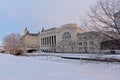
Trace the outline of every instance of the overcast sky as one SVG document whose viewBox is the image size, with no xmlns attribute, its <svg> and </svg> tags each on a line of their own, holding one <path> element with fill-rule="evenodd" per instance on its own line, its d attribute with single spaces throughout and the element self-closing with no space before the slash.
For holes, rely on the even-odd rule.
<svg viewBox="0 0 120 80">
<path fill-rule="evenodd" d="M 26 27 L 28 28 L 30 32 L 36 32 L 40 31 L 43 26 L 46 29 L 54 27 L 60 27 L 62 25 L 69 23 L 78 23 L 76 24 L 80 25 L 80 16 L 84 16 L 86 11 L 90 8 L 89 7 L 93 5 L 93 3 L 94 5 L 96 0 L 0 0 L 0 41 L 4 38 L 2 37 L 8 34 L 14 32 L 20 32 L 18 33 L 23 34 L 25 26 Z"/>
</svg>

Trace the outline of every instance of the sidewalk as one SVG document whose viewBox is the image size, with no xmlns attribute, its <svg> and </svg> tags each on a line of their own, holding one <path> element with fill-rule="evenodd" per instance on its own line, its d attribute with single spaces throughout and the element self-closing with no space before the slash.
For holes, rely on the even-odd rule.
<svg viewBox="0 0 120 80">
<path fill-rule="evenodd" d="M 96 61 L 109 62 L 120 62 L 120 59 L 112 58 L 83 58 L 71 57 L 62 57 L 60 58 L 70 59 L 81 60 L 85 60 Z"/>
<path fill-rule="evenodd" d="M 96 61 L 109 62 L 120 62 L 120 55 L 104 54 L 88 54 L 84 53 L 80 54 L 81 53 L 77 54 L 79 53 L 27 53 L 24 55 L 22 56 L 51 56 L 60 57 L 66 59 L 70 59 L 81 60 L 85 60 Z"/>
</svg>

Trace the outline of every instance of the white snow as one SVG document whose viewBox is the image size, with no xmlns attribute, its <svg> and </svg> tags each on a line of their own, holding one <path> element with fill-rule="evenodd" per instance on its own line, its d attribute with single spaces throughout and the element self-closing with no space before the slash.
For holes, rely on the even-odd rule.
<svg viewBox="0 0 120 80">
<path fill-rule="evenodd" d="M 118 63 L 101 63 L 85 62 L 83 61 L 81 65 L 81 61 L 77 60 L 71 60 L 63 59 L 59 57 L 51 56 L 44 56 L 30 57 L 26 57 L 20 56 L 20 57 L 7 54 L 4 54 L 0 53 L 0 80 L 120 80 L 120 76 L 119 78 L 120 72 L 120 64 Z"/>
</svg>

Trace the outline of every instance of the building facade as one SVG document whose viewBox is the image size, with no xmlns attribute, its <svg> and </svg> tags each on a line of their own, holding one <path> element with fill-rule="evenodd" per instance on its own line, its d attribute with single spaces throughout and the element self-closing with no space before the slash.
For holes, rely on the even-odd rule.
<svg viewBox="0 0 120 80">
<path fill-rule="evenodd" d="M 99 37 L 99 32 L 86 32 L 84 33 L 78 33 L 77 37 L 78 35 L 78 41 L 77 39 L 78 43 L 77 47 L 78 51 L 77 49 L 78 52 L 87 53 L 99 53 L 100 51 L 100 45 L 101 39 Z"/>
<path fill-rule="evenodd" d="M 52 29 L 49 29 L 45 30 L 43 28 L 39 36 L 39 41 L 40 43 L 39 44 L 41 52 L 42 51 L 51 52 L 55 52 L 56 50 L 56 30 L 58 29 L 54 28 L 50 28 Z"/>
<path fill-rule="evenodd" d="M 67 24 L 65 25 L 64 25 L 58 28 L 53 28 L 45 30 L 43 28 L 42 30 L 39 37 L 40 41 L 40 50 L 42 51 L 57 52 L 75 52 L 75 50 L 73 50 L 72 46 L 74 45 L 70 43 L 73 42 L 75 42 L 77 40 L 77 36 L 76 36 L 78 32 L 83 32 L 83 30 L 79 28 L 80 27 L 75 24 Z"/>
<path fill-rule="evenodd" d="M 24 34 L 21 39 L 24 49 L 25 52 L 29 51 L 27 52 L 35 51 L 39 49 L 39 33 L 40 35 L 39 31 L 37 34 L 33 33 L 29 33 L 28 29 L 26 28 L 25 27 Z"/>
<path fill-rule="evenodd" d="M 25 46 L 25 51 L 29 51 L 33 50 L 37 51 L 38 50 L 46 52 L 64 52 L 68 53 L 68 52 L 85 53 L 100 53 L 101 51 L 101 42 L 103 41 L 107 41 L 107 39 L 110 40 L 107 38 L 102 36 L 104 35 L 100 34 L 104 32 L 86 32 L 81 29 L 78 25 L 74 24 L 66 24 L 62 26 L 57 28 L 46 29 L 45 31 L 44 27 L 40 32 L 36 34 L 30 33 L 29 32 L 26 27 L 23 37 L 21 39 L 23 43 L 24 48 Z"/>
</svg>

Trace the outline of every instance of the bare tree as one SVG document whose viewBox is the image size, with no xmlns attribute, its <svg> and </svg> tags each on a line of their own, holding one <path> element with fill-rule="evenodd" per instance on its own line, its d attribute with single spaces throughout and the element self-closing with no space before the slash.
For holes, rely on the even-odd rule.
<svg viewBox="0 0 120 80">
<path fill-rule="evenodd" d="M 20 38 L 21 38 L 21 35 L 17 33 L 12 33 L 4 37 L 3 42 L 5 52 L 9 52 L 10 54 L 19 55 L 22 53 L 22 46 Z"/>
<path fill-rule="evenodd" d="M 100 31 L 101 33 L 100 37 L 98 34 L 98 38 L 100 39 L 100 43 L 101 42 L 109 40 L 112 40 L 116 42 L 116 43 L 120 43 L 120 30 L 119 26 L 116 25 L 116 23 L 115 14 L 120 11 L 120 0 L 97 0 L 96 4 L 92 6 L 88 12 L 87 13 L 88 17 L 87 15 L 87 18 L 82 18 L 82 21 L 84 25 L 87 29 L 87 30 L 92 31 L 98 31 L 96 32 Z M 118 46 L 116 47 L 120 47 L 120 46 Z"/>
<path fill-rule="evenodd" d="M 88 19 L 86 20 L 87 19 L 83 19 L 83 22 L 86 24 L 84 25 L 90 27 L 87 29 L 93 30 L 97 31 L 96 30 L 108 31 L 112 31 L 113 33 L 114 35 L 115 33 L 114 37 L 111 36 L 106 34 L 106 36 L 111 37 L 111 39 L 116 39 L 120 38 L 117 36 L 120 36 L 120 28 L 118 28 L 115 21 L 115 16 L 114 18 L 115 13 L 119 12 L 120 10 L 120 0 L 98 0 L 96 4 L 92 7 L 91 6 L 90 11 L 86 14 L 88 14 Z"/>
</svg>

